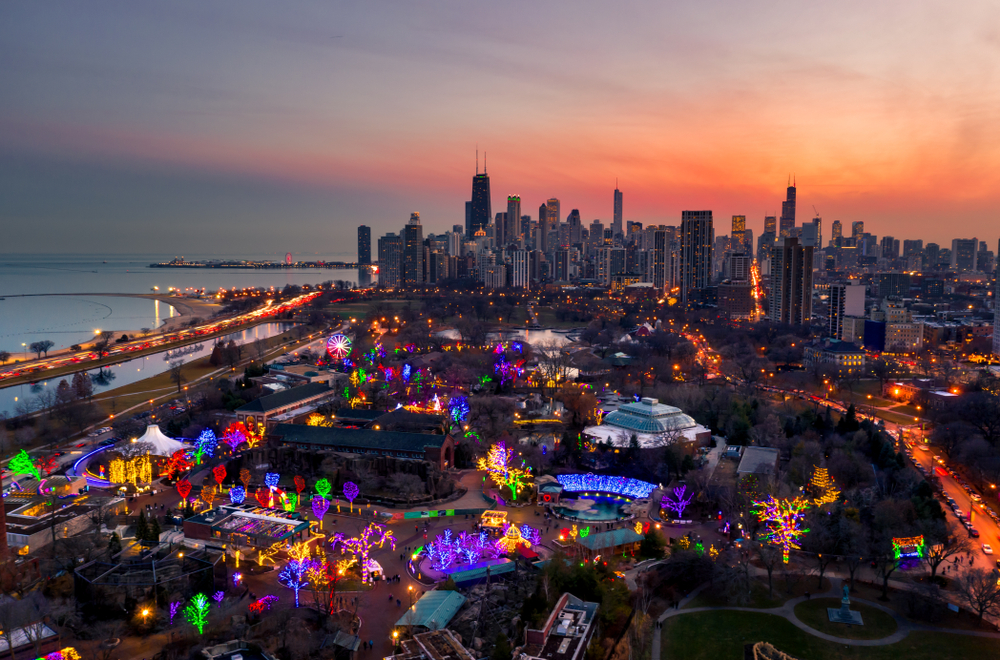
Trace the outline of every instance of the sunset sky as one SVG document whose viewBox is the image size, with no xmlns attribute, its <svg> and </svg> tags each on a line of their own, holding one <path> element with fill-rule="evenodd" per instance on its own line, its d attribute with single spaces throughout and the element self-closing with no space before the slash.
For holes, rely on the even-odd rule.
<svg viewBox="0 0 1000 660">
<path fill-rule="evenodd" d="M 462 225 L 478 148 L 487 155 L 495 212 L 515 192 L 533 218 L 544 199 L 559 197 L 564 216 L 577 207 L 585 221 L 610 219 L 615 178 L 625 195 L 625 220 L 677 224 L 683 209 L 712 209 L 717 233 L 728 233 L 730 215 L 743 213 L 757 236 L 765 214 L 779 214 L 788 174 L 797 176 L 800 224 L 818 208 L 828 239 L 830 222 L 864 220 L 870 233 L 948 243 L 955 237 L 978 237 L 995 250 L 1000 233 L 1000 2 L 940 2 L 594 1 L 401 1 L 25 2 L 8 0 L 0 12 L 0 252 L 84 252 L 251 253 L 267 249 L 352 254 L 357 224 L 370 224 L 374 236 L 397 230 L 418 210 L 428 233 Z"/>
</svg>

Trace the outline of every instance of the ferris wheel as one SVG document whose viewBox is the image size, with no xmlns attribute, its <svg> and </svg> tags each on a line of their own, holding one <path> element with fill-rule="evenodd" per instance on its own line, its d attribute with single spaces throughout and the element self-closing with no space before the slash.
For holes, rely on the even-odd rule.
<svg viewBox="0 0 1000 660">
<path fill-rule="evenodd" d="M 343 334 L 338 333 L 329 337 L 326 346 L 327 353 L 333 358 L 337 360 L 343 360 L 350 354 L 352 346 L 351 340 Z"/>
</svg>

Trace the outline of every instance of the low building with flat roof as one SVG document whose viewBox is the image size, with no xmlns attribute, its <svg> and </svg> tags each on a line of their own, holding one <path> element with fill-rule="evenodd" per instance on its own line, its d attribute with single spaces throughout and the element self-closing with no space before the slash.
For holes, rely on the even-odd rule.
<svg viewBox="0 0 1000 660">
<path fill-rule="evenodd" d="M 414 460 L 427 461 L 436 465 L 443 470 L 454 466 L 455 443 L 451 436 L 432 433 L 416 433 L 384 430 L 372 428 L 348 428 L 313 426 L 294 424 L 277 424 L 270 435 L 283 445 L 309 449 L 328 449 L 342 453 L 383 456 Z"/>
<path fill-rule="evenodd" d="M 477 658 L 465 648 L 455 633 L 448 629 L 441 629 L 415 634 L 412 640 L 404 640 L 400 642 L 401 651 L 395 655 L 389 656 L 385 660 L 473 660 Z"/>
<path fill-rule="evenodd" d="M 563 593 L 541 629 L 525 628 L 525 644 L 514 651 L 515 660 L 579 660 L 584 657 L 594 630 L 594 620 L 599 607 L 598 603 L 584 601 L 568 593 Z"/>
<path fill-rule="evenodd" d="M 775 474 L 777 470 L 780 452 L 775 448 L 756 447 L 752 446 L 745 449 L 736 471 L 738 477 L 753 474 L 767 474 L 771 475 Z"/>
<path fill-rule="evenodd" d="M 278 542 L 294 543 L 308 538 L 309 523 L 301 518 L 299 513 L 287 513 L 246 504 L 240 505 L 222 505 L 187 519 L 183 523 L 185 538 L 209 541 L 215 541 L 219 548 L 226 544 L 254 549 L 267 548 Z"/>
<path fill-rule="evenodd" d="M 423 628 L 429 630 L 438 630 L 447 626 L 466 601 L 466 597 L 456 591 L 433 590 L 426 593 L 404 612 L 403 616 L 396 622 L 396 626 L 403 627 Z"/>
<path fill-rule="evenodd" d="M 310 412 L 319 404 L 335 396 L 337 392 L 324 383 L 309 383 L 263 396 L 235 410 L 237 420 L 244 423 L 249 429 L 259 426 L 272 427 L 277 423 L 274 418 L 296 410 L 300 416 Z"/>
</svg>

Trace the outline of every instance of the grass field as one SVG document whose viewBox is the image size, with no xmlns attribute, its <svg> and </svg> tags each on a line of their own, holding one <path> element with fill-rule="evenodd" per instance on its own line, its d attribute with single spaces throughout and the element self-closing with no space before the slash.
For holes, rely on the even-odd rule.
<svg viewBox="0 0 1000 660">
<path fill-rule="evenodd" d="M 997 658 L 998 640 L 945 633 L 921 631 L 912 632 L 900 642 L 886 646 L 858 647 L 824 641 L 796 627 L 784 618 L 769 614 L 735 611 L 714 611 L 675 616 L 664 622 L 661 634 L 661 660 L 714 660 L 742 658 L 745 644 L 763 641 L 771 643 L 779 650 L 801 660 L 833 660 L 850 659 L 873 660 L 941 660 L 945 658 Z"/>
<path fill-rule="evenodd" d="M 831 585 L 828 579 L 824 577 L 822 589 L 817 589 L 817 583 L 812 576 L 797 581 L 790 592 L 785 590 L 785 582 L 775 575 L 773 593 L 769 597 L 766 580 L 754 580 L 751 584 L 751 598 L 750 602 L 741 606 L 765 609 L 777 607 L 784 603 L 787 599 L 803 596 L 807 590 L 814 593 L 828 591 Z M 706 588 L 685 605 L 684 609 L 703 607 L 723 607 L 732 605 L 720 590 L 712 591 Z"/>
<path fill-rule="evenodd" d="M 795 606 L 795 615 L 805 624 L 821 632 L 839 637 L 854 639 L 879 639 L 890 635 L 895 632 L 898 626 L 895 620 L 890 614 L 861 603 L 852 602 L 851 609 L 861 613 L 864 626 L 852 626 L 830 622 L 827 609 L 832 608 L 839 609 L 841 605 L 837 598 L 818 598 L 802 602 Z"/>
</svg>

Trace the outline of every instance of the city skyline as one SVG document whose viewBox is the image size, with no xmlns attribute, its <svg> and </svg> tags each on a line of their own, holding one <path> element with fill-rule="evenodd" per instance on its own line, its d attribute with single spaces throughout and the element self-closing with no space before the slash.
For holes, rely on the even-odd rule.
<svg viewBox="0 0 1000 660">
<path fill-rule="evenodd" d="M 628 12 L 586 3 L 568 17 L 559 7 L 514 3 L 485 11 L 439 4 L 385 10 L 308 5 L 295 14 L 262 4 L 133 6 L 108 10 L 65 5 L 8 4 L 0 34 L 10 57 L 0 79 L 8 95 L 0 114 L 0 214 L 8 228 L 7 251 L 40 252 L 106 251 L 100 236 L 116 235 L 115 251 L 190 251 L 189 231 L 220 253 L 250 252 L 280 239 L 292 252 L 314 252 L 317 236 L 336 246 L 365 223 L 379 236 L 418 209 L 429 228 L 462 224 L 474 149 L 488 150 L 494 206 L 509 194 L 519 194 L 526 210 L 552 197 L 581 212 L 582 222 L 614 220 L 610 191 L 616 178 L 627 195 L 623 220 L 678 225 L 684 209 L 711 209 L 718 219 L 742 214 L 758 236 L 765 215 L 781 216 L 781 185 L 790 173 L 797 177 L 799 219 L 812 215 L 812 205 L 827 222 L 866 222 L 877 233 L 946 244 L 955 236 L 991 236 L 1000 199 L 996 183 L 998 107 L 991 75 L 996 40 L 982 26 L 995 24 L 995 9 L 985 2 L 912 8 L 752 6 L 729 3 L 725 22 L 711 6 L 671 7 L 639 2 Z M 568 46 L 582 42 L 603 44 L 584 52 Z M 541 26 L 562 25 L 556 36 Z"/>
</svg>

